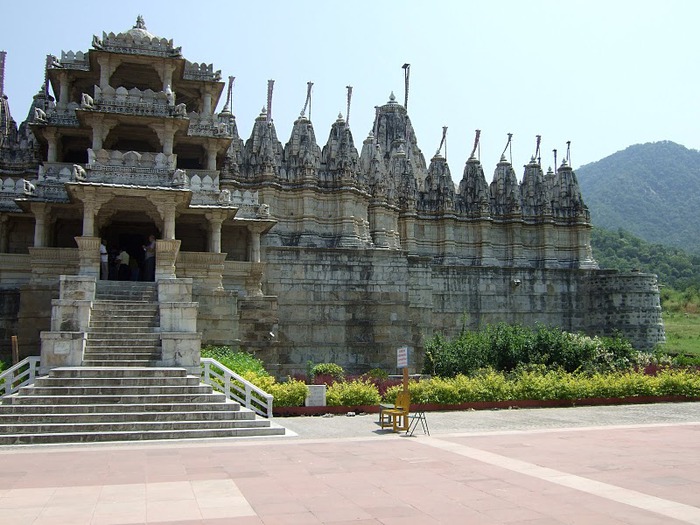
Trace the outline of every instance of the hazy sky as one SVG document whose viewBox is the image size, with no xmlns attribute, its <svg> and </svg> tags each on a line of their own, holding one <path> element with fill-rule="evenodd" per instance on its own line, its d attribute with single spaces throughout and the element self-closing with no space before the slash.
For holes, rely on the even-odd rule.
<svg viewBox="0 0 700 525">
<path fill-rule="evenodd" d="M 573 167 L 598 160 L 635 143 L 668 140 L 699 149 L 698 64 L 700 5 L 698 1 L 595 0 L 431 1 L 300 0 L 244 2 L 200 0 L 187 3 L 122 0 L 113 3 L 65 0 L 57 3 L 4 2 L 0 49 L 7 51 L 4 89 L 17 123 L 25 119 L 32 98 L 42 84 L 45 55 L 90 49 L 93 34 L 127 31 L 141 13 L 151 34 L 172 39 L 189 61 L 213 63 L 225 78 L 235 76 L 233 109 L 241 137 L 246 140 L 266 99 L 267 79 L 274 79 L 273 117 L 280 142 L 287 143 L 292 124 L 304 104 L 307 80 L 314 82 L 311 117 L 319 145 L 325 144 L 332 122 L 346 110 L 346 85 L 354 86 L 350 122 L 358 151 L 372 126 L 375 105 L 385 104 L 392 90 L 401 104 L 404 99 L 404 63 L 411 63 L 408 111 L 427 162 L 439 146 L 443 126 L 448 126 L 447 155 L 454 181 L 459 181 L 477 128 L 482 130 L 481 159 L 489 180 L 509 133 L 513 133 L 512 159 L 519 176 L 534 151 L 536 134 L 542 135 L 542 167 L 552 165 L 552 148 L 563 154 L 569 139 Z"/>
</svg>

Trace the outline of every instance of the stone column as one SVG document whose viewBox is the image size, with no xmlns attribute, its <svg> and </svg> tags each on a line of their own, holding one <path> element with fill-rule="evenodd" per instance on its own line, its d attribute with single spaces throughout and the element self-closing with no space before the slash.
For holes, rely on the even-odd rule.
<svg viewBox="0 0 700 525">
<path fill-rule="evenodd" d="M 162 153 L 169 156 L 173 154 L 173 150 L 175 129 L 171 120 L 167 120 L 163 123 L 154 123 L 149 126 L 156 132 L 162 146 Z"/>
<path fill-rule="evenodd" d="M 79 252 L 79 275 L 91 276 L 99 280 L 100 272 L 100 245 L 101 241 L 100 237 L 86 236 L 74 238 L 78 246 Z"/>
<path fill-rule="evenodd" d="M 163 91 L 166 91 L 168 86 L 172 85 L 173 78 L 172 75 L 174 70 L 174 66 L 169 62 L 165 62 L 163 65 L 163 69 L 159 72 L 163 85 Z"/>
<path fill-rule="evenodd" d="M 211 105 L 212 107 L 212 96 L 211 92 L 208 88 L 204 88 L 203 93 L 203 99 L 202 116 L 210 116 L 212 113 Z"/>
<path fill-rule="evenodd" d="M 163 225 L 163 236 L 164 240 L 171 240 L 175 239 L 175 214 L 176 204 L 171 202 L 161 203 L 158 210 L 163 218 L 164 227 Z"/>
<path fill-rule="evenodd" d="M 83 218 L 82 233 L 84 237 L 93 237 L 95 233 L 95 222 L 96 206 L 94 200 L 85 199 L 83 202 Z"/>
<path fill-rule="evenodd" d="M 58 133 L 53 129 L 44 129 L 44 135 L 47 140 L 48 144 L 47 158 L 47 162 L 57 162 L 58 158 Z"/>
<path fill-rule="evenodd" d="M 0 215 L 0 253 L 8 253 L 9 249 L 9 217 L 6 215 Z"/>
<path fill-rule="evenodd" d="M 104 90 L 106 88 L 111 84 L 109 84 L 111 76 L 121 62 L 121 59 L 112 55 L 103 55 L 98 58 L 98 63 L 100 67 L 100 88 Z"/>
<path fill-rule="evenodd" d="M 216 161 L 218 146 L 215 141 L 210 140 L 206 143 L 205 147 L 207 155 L 207 161 L 206 170 L 215 170 L 217 169 L 216 165 Z"/>
<path fill-rule="evenodd" d="M 45 227 L 47 212 L 47 205 L 44 203 L 30 203 L 31 211 L 35 218 L 34 241 L 33 247 L 45 247 Z"/>
<path fill-rule="evenodd" d="M 205 215 L 209 223 L 208 251 L 212 253 L 221 253 L 221 230 L 222 224 L 226 217 L 222 213 L 212 212 Z"/>
<path fill-rule="evenodd" d="M 261 263 L 261 251 L 260 232 L 255 228 L 249 226 L 250 236 L 251 241 L 250 258 L 251 262 L 257 263 Z"/>
<path fill-rule="evenodd" d="M 171 239 L 169 240 L 156 240 L 155 280 L 158 281 L 162 279 L 172 279 L 176 277 L 175 266 L 180 247 L 181 241 L 179 240 Z"/>
<path fill-rule="evenodd" d="M 57 103 L 57 107 L 61 109 L 65 109 L 69 102 L 69 79 L 67 73 L 63 72 L 59 72 L 58 76 L 60 84 L 59 99 Z"/>
</svg>

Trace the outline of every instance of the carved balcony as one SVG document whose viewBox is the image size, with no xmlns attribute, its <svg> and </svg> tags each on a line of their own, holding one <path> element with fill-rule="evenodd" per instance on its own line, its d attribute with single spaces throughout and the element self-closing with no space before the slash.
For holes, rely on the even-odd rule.
<svg viewBox="0 0 700 525">
<path fill-rule="evenodd" d="M 176 170 L 177 154 L 167 155 L 160 153 L 109 150 L 103 149 L 95 151 L 88 149 L 88 160 L 86 178 L 87 182 L 93 182 L 150 186 L 173 186 L 178 185 L 174 179 Z"/>
<path fill-rule="evenodd" d="M 205 116 L 195 112 L 192 112 L 187 115 L 189 119 L 189 126 L 187 132 L 188 136 L 196 136 L 229 139 L 233 137 L 233 125 L 221 119 L 216 115 Z"/>
<path fill-rule="evenodd" d="M 213 64 L 206 64 L 204 63 L 200 64 L 187 61 L 186 62 L 183 75 L 183 78 L 187 80 L 206 81 L 215 81 L 217 82 L 221 80 L 221 70 L 214 71 Z"/>
<path fill-rule="evenodd" d="M 183 105 L 179 107 L 175 105 L 175 93 L 157 92 L 149 89 L 141 90 L 134 88 L 128 90 L 124 87 L 115 88 L 108 86 L 103 89 L 98 86 L 94 86 L 94 99 L 84 93 L 80 107 L 84 110 L 127 115 L 164 117 L 177 116 L 186 117 L 186 111 Z"/>
</svg>

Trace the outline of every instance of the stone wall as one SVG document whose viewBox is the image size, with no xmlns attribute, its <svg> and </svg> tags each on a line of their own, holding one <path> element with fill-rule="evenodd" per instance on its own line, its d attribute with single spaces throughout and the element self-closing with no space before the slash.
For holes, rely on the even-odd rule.
<svg viewBox="0 0 700 525">
<path fill-rule="evenodd" d="M 411 369 L 420 371 L 425 341 L 437 332 L 453 337 L 464 327 L 471 329 L 500 321 L 530 325 L 540 323 L 596 335 L 612 335 L 617 329 L 640 349 L 649 349 L 664 339 L 657 283 L 654 275 L 623 274 L 612 271 L 485 267 L 436 265 L 427 257 L 406 256 L 403 252 L 384 250 L 351 251 L 327 249 L 278 248 L 268 248 L 264 288 L 267 294 L 277 296 L 279 303 L 279 325 L 276 337 L 268 352 L 259 354 L 276 374 L 283 376 L 305 370 L 307 362 L 336 362 L 352 372 L 360 373 L 375 367 L 395 369 L 395 349 L 406 344 L 415 348 Z"/>
</svg>

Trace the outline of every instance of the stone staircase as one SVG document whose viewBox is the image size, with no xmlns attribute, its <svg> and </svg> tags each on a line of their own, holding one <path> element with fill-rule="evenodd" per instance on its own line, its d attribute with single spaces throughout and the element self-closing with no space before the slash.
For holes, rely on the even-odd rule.
<svg viewBox="0 0 700 525">
<path fill-rule="evenodd" d="M 151 283 L 98 282 L 84 356 L 84 366 L 54 368 L 45 376 L 37 378 L 33 385 L 21 388 L 17 393 L 3 398 L 0 407 L 0 445 L 15 444 L 60 443 L 284 435 L 285 429 L 228 399 L 182 368 L 153 367 L 160 355 L 159 323 L 155 284 Z"/>
</svg>

